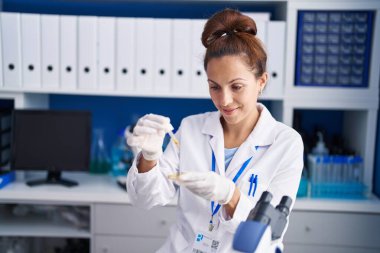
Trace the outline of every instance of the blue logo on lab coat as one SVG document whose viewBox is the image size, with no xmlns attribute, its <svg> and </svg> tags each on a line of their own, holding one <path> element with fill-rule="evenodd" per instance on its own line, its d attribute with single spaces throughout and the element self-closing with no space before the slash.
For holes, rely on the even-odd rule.
<svg viewBox="0 0 380 253">
<path fill-rule="evenodd" d="M 197 237 L 196 241 L 198 241 L 198 242 L 202 240 L 203 239 L 203 235 L 202 234 L 198 234 Z"/>
</svg>

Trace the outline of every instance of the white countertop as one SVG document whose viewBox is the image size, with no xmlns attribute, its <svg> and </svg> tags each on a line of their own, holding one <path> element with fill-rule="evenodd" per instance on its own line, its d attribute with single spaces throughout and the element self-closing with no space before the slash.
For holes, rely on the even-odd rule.
<svg viewBox="0 0 380 253">
<path fill-rule="evenodd" d="M 63 202 L 90 203 L 130 203 L 127 192 L 117 185 L 115 178 L 107 175 L 95 175 L 79 172 L 71 172 L 69 173 L 63 173 L 62 178 L 73 180 L 79 183 L 79 186 L 67 187 L 59 185 L 42 185 L 31 187 L 25 184 L 25 181 L 28 181 L 32 179 L 46 177 L 46 175 L 40 173 L 31 177 L 26 180 L 17 180 L 6 186 L 2 189 L 0 189 L 0 202 L 13 201 L 30 201 Z"/>
<path fill-rule="evenodd" d="M 96 175 L 80 172 L 72 172 L 68 173 L 63 173 L 62 177 L 66 179 L 72 179 L 80 184 L 74 187 L 66 187 L 58 185 L 43 185 L 32 187 L 27 186 L 24 180 L 17 180 L 0 190 L 0 202 L 51 202 L 58 203 L 62 202 L 69 203 L 85 204 L 96 203 L 121 204 L 131 204 L 127 192 L 117 185 L 116 179 L 108 175 Z M 369 199 L 363 200 L 322 199 L 301 198 L 297 199 L 293 211 L 320 211 L 359 212 L 380 214 L 380 200 L 373 196 Z M 40 173 L 26 179 L 40 178 L 47 175 L 44 173 Z M 171 203 L 171 205 L 176 205 L 176 200 Z"/>
<path fill-rule="evenodd" d="M 380 200 L 374 196 L 371 196 L 370 199 L 359 200 L 339 199 L 326 199 L 304 198 L 299 198 L 297 199 L 293 209 L 295 211 L 312 211 L 345 212 L 354 212 L 369 213 L 380 214 Z"/>
</svg>

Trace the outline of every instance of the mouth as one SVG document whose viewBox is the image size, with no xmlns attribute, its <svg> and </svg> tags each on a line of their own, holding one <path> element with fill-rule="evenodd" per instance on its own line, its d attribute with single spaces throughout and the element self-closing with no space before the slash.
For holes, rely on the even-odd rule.
<svg viewBox="0 0 380 253">
<path fill-rule="evenodd" d="M 236 111 L 237 111 L 238 108 L 222 108 L 222 110 L 223 114 L 230 115 L 234 113 Z"/>
</svg>

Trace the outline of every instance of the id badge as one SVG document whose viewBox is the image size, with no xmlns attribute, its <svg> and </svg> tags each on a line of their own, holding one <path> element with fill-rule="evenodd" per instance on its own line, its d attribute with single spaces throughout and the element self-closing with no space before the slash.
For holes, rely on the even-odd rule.
<svg viewBox="0 0 380 253">
<path fill-rule="evenodd" d="M 220 246 L 220 242 L 221 241 L 216 238 L 215 233 L 205 232 L 197 232 L 195 238 L 192 248 L 192 253 L 217 253 Z"/>
</svg>

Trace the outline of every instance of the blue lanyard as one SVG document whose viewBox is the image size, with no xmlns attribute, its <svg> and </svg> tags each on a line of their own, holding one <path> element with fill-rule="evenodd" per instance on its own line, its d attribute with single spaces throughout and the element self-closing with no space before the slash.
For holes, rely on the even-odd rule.
<svg viewBox="0 0 380 253">
<path fill-rule="evenodd" d="M 245 169 L 250 161 L 253 157 L 254 156 L 252 156 L 244 162 L 244 163 L 237 173 L 233 179 L 233 182 L 236 183 L 236 182 L 241 175 L 242 173 Z M 215 205 L 214 201 L 211 201 L 211 209 L 212 217 L 218 212 L 221 206 L 220 204 L 217 205 L 215 209 L 214 210 L 214 205 Z M 211 168 L 214 173 L 216 169 L 216 161 L 215 156 L 213 151 L 212 154 L 212 168 Z M 212 218 L 210 221 L 210 224 L 212 224 Z"/>
</svg>

